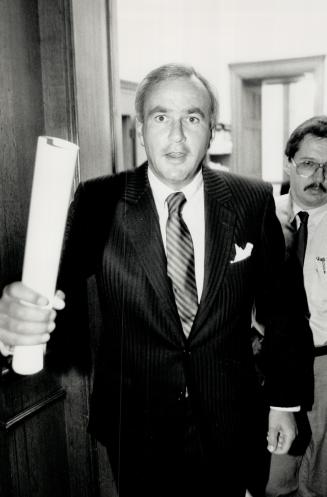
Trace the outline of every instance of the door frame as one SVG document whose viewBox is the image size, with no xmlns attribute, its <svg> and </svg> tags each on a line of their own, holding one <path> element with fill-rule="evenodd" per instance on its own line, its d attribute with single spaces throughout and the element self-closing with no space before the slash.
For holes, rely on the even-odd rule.
<svg viewBox="0 0 327 497">
<path fill-rule="evenodd" d="M 245 173 L 242 169 L 242 121 L 244 110 L 244 83 L 250 80 L 285 79 L 298 77 L 306 73 L 312 73 L 316 84 L 316 91 L 314 105 L 315 114 L 319 114 L 323 112 L 324 100 L 324 85 L 325 55 L 318 55 L 298 58 L 284 59 L 238 63 L 229 64 L 231 83 L 232 130 L 233 150 L 231 161 L 231 170 L 236 173 Z"/>
</svg>

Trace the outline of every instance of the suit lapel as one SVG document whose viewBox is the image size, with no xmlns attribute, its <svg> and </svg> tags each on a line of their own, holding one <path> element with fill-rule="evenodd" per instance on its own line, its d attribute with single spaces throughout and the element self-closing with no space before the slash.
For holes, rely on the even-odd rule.
<svg viewBox="0 0 327 497">
<path fill-rule="evenodd" d="M 158 217 L 149 183 L 147 177 L 147 170 L 146 166 L 142 166 L 134 172 L 127 184 L 125 197 L 126 205 L 126 215 L 125 219 L 127 232 L 137 254 L 142 267 L 160 302 L 162 308 L 165 312 L 168 320 L 172 325 L 172 329 L 181 328 L 180 322 L 176 308 L 174 297 L 170 286 L 166 271 L 166 257 L 162 241 Z M 178 339 L 179 343 L 184 340 L 182 334 Z M 175 333 L 172 337 L 175 342 L 178 335 Z"/>
<path fill-rule="evenodd" d="M 232 199 L 230 191 L 223 177 L 205 167 L 203 171 L 204 183 L 205 211 L 206 234 L 205 237 L 205 252 L 204 285 L 201 300 L 197 316 L 191 334 L 191 338 L 205 322 L 208 316 L 212 311 L 212 307 L 223 280 L 226 269 L 230 261 L 230 256 L 234 238 L 236 215 L 232 206 Z"/>
<path fill-rule="evenodd" d="M 125 190 L 126 213 L 125 222 L 128 235 L 135 249 L 143 269 L 158 298 L 171 326 L 172 330 L 181 329 L 181 334 L 172 333 L 170 338 L 176 343 L 183 344 L 184 338 L 174 298 L 166 272 L 166 258 L 162 241 L 158 217 L 149 183 L 147 177 L 147 166 L 140 166 L 129 178 Z M 231 202 L 232 198 L 229 188 L 223 177 L 205 167 L 203 171 L 204 184 L 206 234 L 205 239 L 205 252 L 204 285 L 198 312 L 189 338 L 196 335 L 205 322 L 213 307 L 227 267 L 229 263 L 234 236 L 236 216 Z M 169 338 L 165 333 L 165 339 Z"/>
</svg>

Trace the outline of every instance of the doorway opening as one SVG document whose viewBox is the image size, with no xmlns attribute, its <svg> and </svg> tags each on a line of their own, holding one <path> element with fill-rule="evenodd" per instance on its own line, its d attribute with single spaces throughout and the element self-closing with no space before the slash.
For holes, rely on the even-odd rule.
<svg viewBox="0 0 327 497">
<path fill-rule="evenodd" d="M 244 175 L 261 178 L 272 183 L 276 194 L 285 179 L 283 171 L 284 161 L 284 148 L 289 135 L 294 128 L 306 119 L 315 114 L 321 114 L 323 110 L 324 66 L 326 56 L 317 56 L 304 58 L 234 64 L 230 64 L 232 107 L 232 123 L 233 151 L 231 165 L 231 170 Z"/>
</svg>

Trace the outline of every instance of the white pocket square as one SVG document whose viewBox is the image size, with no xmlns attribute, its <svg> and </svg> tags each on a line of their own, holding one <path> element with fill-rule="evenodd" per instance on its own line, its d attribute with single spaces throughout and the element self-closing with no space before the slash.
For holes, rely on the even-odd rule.
<svg viewBox="0 0 327 497">
<path fill-rule="evenodd" d="M 244 249 L 235 244 L 235 255 L 234 259 L 229 262 L 232 263 L 233 263 L 241 261 L 247 258 L 251 255 L 253 247 L 253 244 L 249 242 L 247 242 L 245 247 Z"/>
</svg>

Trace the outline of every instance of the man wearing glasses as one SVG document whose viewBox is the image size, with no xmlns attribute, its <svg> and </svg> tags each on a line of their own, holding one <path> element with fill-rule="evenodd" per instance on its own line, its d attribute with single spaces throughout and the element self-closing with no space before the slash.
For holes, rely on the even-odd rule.
<svg viewBox="0 0 327 497">
<path fill-rule="evenodd" d="M 315 347 L 314 372 L 314 404 L 308 415 L 311 431 L 311 440 L 303 456 L 282 455 L 279 459 L 272 455 L 270 482 L 267 488 L 267 496 L 291 495 L 300 497 L 327 497 L 327 323 L 327 116 L 316 116 L 304 122 L 293 131 L 286 145 L 285 153 L 287 160 L 286 171 L 290 180 L 290 193 L 280 196 L 276 201 L 277 213 L 282 225 L 288 253 L 301 268 L 307 299 L 307 312 Z"/>
</svg>

